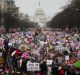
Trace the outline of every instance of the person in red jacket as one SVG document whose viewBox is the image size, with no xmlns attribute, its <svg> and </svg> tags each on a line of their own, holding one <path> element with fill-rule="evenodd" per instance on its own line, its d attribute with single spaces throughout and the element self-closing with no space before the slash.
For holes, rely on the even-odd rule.
<svg viewBox="0 0 80 75">
<path fill-rule="evenodd" d="M 59 69 L 59 75 L 65 75 L 64 69 L 61 67 L 59 67 L 58 71 Z"/>
<path fill-rule="evenodd" d="M 16 48 L 16 56 L 19 56 L 19 50 L 20 49 Z"/>
</svg>

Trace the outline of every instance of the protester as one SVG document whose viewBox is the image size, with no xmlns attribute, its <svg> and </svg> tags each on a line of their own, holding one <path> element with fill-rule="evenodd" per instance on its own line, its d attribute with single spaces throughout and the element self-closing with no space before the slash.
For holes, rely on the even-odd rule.
<svg viewBox="0 0 80 75">
<path fill-rule="evenodd" d="M 45 58 L 44 60 L 42 60 L 40 65 L 41 75 L 47 75 L 47 70 L 48 70 Z"/>
<path fill-rule="evenodd" d="M 1 34 L 0 39 L 0 47 L 2 47 L 3 51 L 2 50 L 4 61 L 4 70 L 7 67 L 11 69 L 13 69 L 11 70 L 15 72 L 17 71 L 21 71 L 19 72 L 23 74 L 22 75 L 27 73 L 28 75 L 27 68 L 26 64 L 30 61 L 33 63 L 39 63 L 40 65 L 40 70 L 36 72 L 41 75 L 45 75 L 49 74 L 49 72 L 50 70 L 52 74 L 53 75 L 64 75 L 65 72 L 67 75 L 74 74 L 80 74 L 80 71 L 75 68 L 70 67 L 66 69 L 65 70 L 66 66 L 65 65 L 69 66 L 69 65 L 73 66 L 73 63 L 77 61 L 78 60 L 80 60 L 80 34 L 75 32 L 76 33 L 70 32 L 62 31 L 54 30 L 56 31 L 42 29 L 38 29 L 38 30 L 34 28 L 35 29 L 29 29 L 29 31 L 22 32 L 20 31 L 13 33 Z M 51 65 L 47 65 L 47 60 L 53 60 L 53 63 Z M 51 67 L 51 71 L 50 68 L 50 66 Z M 35 73 L 35 71 L 32 72 Z M 72 71 L 75 70 L 74 72 Z M 70 61 L 71 59 L 71 63 Z"/>
</svg>

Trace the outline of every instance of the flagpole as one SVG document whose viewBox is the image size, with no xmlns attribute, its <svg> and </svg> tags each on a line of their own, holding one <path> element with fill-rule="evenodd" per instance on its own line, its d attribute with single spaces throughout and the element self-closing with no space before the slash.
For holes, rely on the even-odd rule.
<svg viewBox="0 0 80 75">
<path fill-rule="evenodd" d="M 39 6 L 41 6 L 40 0 L 39 1 Z"/>
</svg>

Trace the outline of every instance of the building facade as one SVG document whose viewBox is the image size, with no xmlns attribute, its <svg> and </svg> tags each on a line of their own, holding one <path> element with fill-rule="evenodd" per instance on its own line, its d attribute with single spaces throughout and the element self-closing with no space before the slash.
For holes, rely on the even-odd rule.
<svg viewBox="0 0 80 75">
<path fill-rule="evenodd" d="M 0 10 L 3 11 L 4 11 L 4 14 L 6 12 L 15 16 L 18 16 L 19 7 L 16 7 L 15 2 L 14 0 L 0 0 Z"/>
</svg>

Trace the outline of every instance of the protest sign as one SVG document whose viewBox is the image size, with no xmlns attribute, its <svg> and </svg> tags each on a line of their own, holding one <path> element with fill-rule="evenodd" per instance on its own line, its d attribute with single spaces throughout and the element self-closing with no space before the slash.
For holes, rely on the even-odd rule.
<svg viewBox="0 0 80 75">
<path fill-rule="evenodd" d="M 52 62 L 54 61 L 50 60 L 47 60 L 47 65 L 52 65 Z"/>
<path fill-rule="evenodd" d="M 69 60 L 69 55 L 66 55 L 65 57 L 65 61 Z"/>
<path fill-rule="evenodd" d="M 40 71 L 40 67 L 39 63 L 27 63 L 27 71 Z"/>
</svg>

